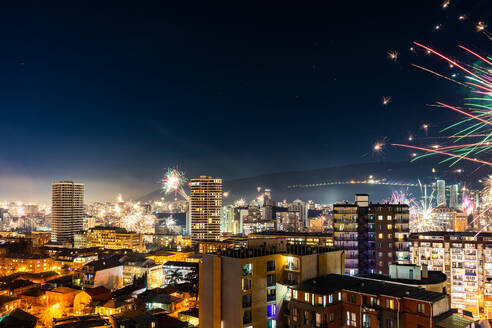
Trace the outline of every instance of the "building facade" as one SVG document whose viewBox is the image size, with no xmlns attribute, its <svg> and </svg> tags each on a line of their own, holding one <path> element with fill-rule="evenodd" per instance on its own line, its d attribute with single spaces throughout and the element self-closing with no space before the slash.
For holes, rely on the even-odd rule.
<svg viewBox="0 0 492 328">
<path fill-rule="evenodd" d="M 52 197 L 51 216 L 52 242 L 73 242 L 75 232 L 79 231 L 83 229 L 84 213 L 84 185 L 70 181 L 64 181 L 60 182 L 52 183 Z"/>
<path fill-rule="evenodd" d="M 191 190 L 190 202 L 191 220 L 191 237 L 193 246 L 197 245 L 199 241 L 206 240 L 219 240 L 220 236 L 221 224 L 222 194 L 222 179 L 218 179 L 207 176 L 200 176 L 200 178 L 192 179 L 190 184 Z"/>
<path fill-rule="evenodd" d="M 343 251 L 337 251 L 327 248 L 319 248 L 302 245 L 288 245 L 283 251 L 280 246 L 274 249 L 270 247 L 234 249 L 224 251 L 219 254 L 204 254 L 200 269 L 199 299 L 200 303 L 200 327 L 207 328 L 229 328 L 244 327 L 267 328 L 276 327 L 279 316 L 285 310 L 283 303 L 289 287 L 311 278 L 330 273 L 344 273 L 344 260 Z"/>
<path fill-rule="evenodd" d="M 420 266 L 425 265 L 431 270 L 441 271 L 447 275 L 447 291 L 451 297 L 451 306 L 468 315 L 476 318 L 488 316 L 492 318 L 492 233 L 460 232 L 429 232 L 411 234 L 412 248 L 412 262 Z"/>
<path fill-rule="evenodd" d="M 80 231 L 75 234 L 74 239 L 74 247 L 78 248 L 95 247 L 101 247 L 107 249 L 130 249 L 141 253 L 144 249 L 143 240 L 143 235 L 140 233 L 128 231 L 125 229 L 117 227 L 106 227 L 98 226 L 85 231 Z"/>
<path fill-rule="evenodd" d="M 405 328 L 423 328 L 444 327 L 438 324 L 442 316 L 450 312 L 449 300 L 446 294 L 423 290 L 415 287 L 392 283 L 385 281 L 370 280 L 362 278 L 330 274 L 320 278 L 311 279 L 291 289 L 289 293 L 290 298 L 286 323 L 283 327 L 299 328 L 316 327 L 334 328 L 345 327 L 352 327 L 375 328 L 379 327 L 390 328 L 394 327 Z"/>
<path fill-rule="evenodd" d="M 410 263 L 409 220 L 409 209 L 407 204 L 370 204 L 368 194 L 356 194 L 354 203 L 333 204 L 333 234 L 334 246 L 345 250 L 346 261 L 345 266 L 345 274 L 354 275 L 372 273 L 388 274 L 390 263 Z"/>
</svg>

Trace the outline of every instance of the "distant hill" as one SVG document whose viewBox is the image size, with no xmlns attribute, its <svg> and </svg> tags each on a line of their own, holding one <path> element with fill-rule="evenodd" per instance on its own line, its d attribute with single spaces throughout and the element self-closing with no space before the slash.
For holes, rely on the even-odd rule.
<svg viewBox="0 0 492 328">
<path fill-rule="evenodd" d="M 458 166 L 450 168 L 442 165 L 437 165 L 435 161 L 427 160 L 422 160 L 415 162 L 387 162 L 354 164 L 321 169 L 275 173 L 245 178 L 224 181 L 223 190 L 229 192 L 229 196 L 223 203 L 231 203 L 240 198 L 250 201 L 258 196 L 257 187 L 272 189 L 272 198 L 277 201 L 286 200 L 291 201 L 298 198 L 304 200 L 312 200 L 318 202 L 331 202 L 345 200 L 352 200 L 355 193 L 369 193 L 373 202 L 378 202 L 388 198 L 393 190 L 406 190 L 406 187 L 379 185 L 371 185 L 351 184 L 324 186 L 313 188 L 289 188 L 289 186 L 298 185 L 315 184 L 325 182 L 359 180 L 365 180 L 371 175 L 376 179 L 385 179 L 390 182 L 399 182 L 416 183 L 419 179 L 423 183 L 430 183 L 437 177 L 447 180 L 447 185 L 465 180 L 475 182 L 480 178 L 492 172 L 487 168 L 481 168 L 472 173 L 477 167 L 463 162 Z M 163 196 L 159 189 L 144 196 L 138 200 L 145 201 L 159 199 Z M 418 188 L 410 188 L 409 191 L 414 193 L 418 192 Z M 458 167 L 464 170 L 464 173 L 456 173 Z M 436 168 L 435 174 L 432 169 Z"/>
</svg>

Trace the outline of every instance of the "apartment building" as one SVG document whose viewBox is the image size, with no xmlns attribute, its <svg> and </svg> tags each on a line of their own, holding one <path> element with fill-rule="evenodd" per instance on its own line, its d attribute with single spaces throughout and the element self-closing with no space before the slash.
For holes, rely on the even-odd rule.
<svg viewBox="0 0 492 328">
<path fill-rule="evenodd" d="M 379 327 L 386 328 L 418 328 L 451 327 L 447 325 L 443 325 L 439 323 L 452 315 L 448 295 L 403 284 L 343 275 L 330 274 L 322 277 L 311 279 L 291 288 L 289 294 L 288 314 L 286 314 L 283 327 L 287 326 L 293 328 L 321 327 L 326 328 L 353 327 L 375 328 Z"/>
<path fill-rule="evenodd" d="M 451 306 L 458 309 L 462 313 L 476 318 L 487 317 L 492 317 L 492 233 L 460 232 L 428 232 L 426 233 L 415 233 L 411 235 L 412 249 L 412 263 L 422 266 L 426 264 L 429 270 L 443 271 L 448 277 L 446 288 L 451 297 Z"/>
<path fill-rule="evenodd" d="M 276 327 L 278 319 L 285 310 L 283 302 L 288 292 L 288 287 L 298 284 L 305 280 L 330 273 L 344 273 L 344 258 L 343 251 L 322 247 L 311 247 L 304 245 L 291 245 L 272 247 L 271 244 L 264 247 L 235 249 L 222 251 L 218 254 L 204 254 L 200 269 L 199 297 L 200 301 L 200 327 L 207 328 L 269 328 Z"/>
</svg>

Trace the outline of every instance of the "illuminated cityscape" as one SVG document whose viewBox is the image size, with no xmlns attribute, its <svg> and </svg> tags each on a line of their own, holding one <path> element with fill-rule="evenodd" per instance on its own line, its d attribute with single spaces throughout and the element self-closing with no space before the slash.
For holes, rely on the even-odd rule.
<svg viewBox="0 0 492 328">
<path fill-rule="evenodd" d="M 2 62 L 0 189 L 0 328 L 419 328 L 492 328 L 492 28 L 492 2 L 482 0 L 309 2 L 275 4 L 270 2 L 187 3 L 162 1 L 93 3 L 78 1 L 2 5 L 4 55 Z"/>
</svg>

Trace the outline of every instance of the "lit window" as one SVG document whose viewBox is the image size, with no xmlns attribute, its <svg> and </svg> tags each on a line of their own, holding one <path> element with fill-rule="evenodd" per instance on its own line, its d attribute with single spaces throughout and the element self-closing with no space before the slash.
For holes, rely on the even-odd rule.
<svg viewBox="0 0 492 328">
<path fill-rule="evenodd" d="M 305 293 L 305 302 L 309 302 L 309 293 Z"/>
</svg>

